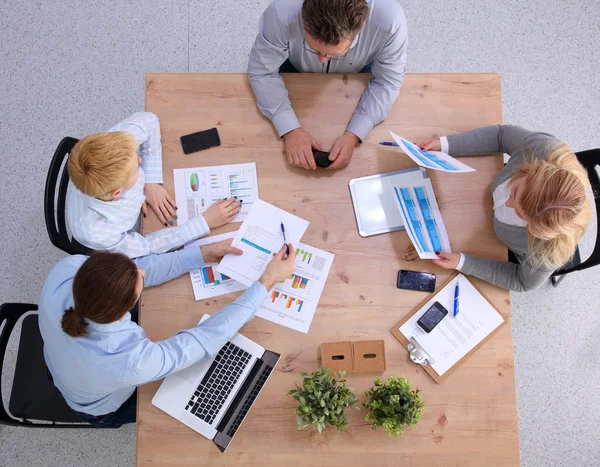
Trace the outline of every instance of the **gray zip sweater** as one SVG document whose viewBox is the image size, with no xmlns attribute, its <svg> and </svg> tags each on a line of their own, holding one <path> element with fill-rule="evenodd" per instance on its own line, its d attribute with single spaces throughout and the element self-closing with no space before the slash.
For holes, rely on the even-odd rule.
<svg viewBox="0 0 600 467">
<path fill-rule="evenodd" d="M 562 143 L 554 137 L 548 134 L 529 131 L 519 127 L 507 125 L 499 125 L 480 128 L 469 132 L 448 136 L 449 152 L 452 156 L 495 153 L 502 152 L 511 155 L 510 160 L 493 180 L 492 191 L 511 177 L 525 160 L 526 156 L 543 159 Z M 472 275 L 498 286 L 515 291 L 525 291 L 538 288 L 548 280 L 554 270 L 535 268 L 530 264 L 528 252 L 528 237 L 525 227 L 515 226 L 501 222 L 494 216 L 493 221 L 496 235 L 519 259 L 519 264 L 476 257 L 467 254 L 461 270 L 464 274 Z"/>
</svg>

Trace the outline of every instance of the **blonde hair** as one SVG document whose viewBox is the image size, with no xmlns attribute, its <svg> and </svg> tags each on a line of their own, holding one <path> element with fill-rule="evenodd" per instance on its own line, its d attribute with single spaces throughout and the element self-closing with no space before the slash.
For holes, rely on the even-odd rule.
<svg viewBox="0 0 600 467">
<path fill-rule="evenodd" d="M 533 158 L 521 165 L 511 180 L 511 184 L 519 180 L 524 180 L 521 186 L 520 209 L 527 220 L 528 246 L 530 259 L 534 268 L 556 269 L 564 265 L 574 255 L 579 240 L 585 232 L 591 216 L 590 198 L 591 188 L 586 170 L 579 162 L 575 154 L 565 145 L 561 145 L 544 158 Z"/>
<path fill-rule="evenodd" d="M 130 166 L 132 157 L 137 153 L 137 143 L 131 134 L 123 132 L 105 132 L 89 135 L 81 139 L 74 147 L 69 157 L 68 164 L 69 176 L 76 188 L 88 196 L 97 197 L 107 194 L 124 186 L 130 175 Z"/>
</svg>

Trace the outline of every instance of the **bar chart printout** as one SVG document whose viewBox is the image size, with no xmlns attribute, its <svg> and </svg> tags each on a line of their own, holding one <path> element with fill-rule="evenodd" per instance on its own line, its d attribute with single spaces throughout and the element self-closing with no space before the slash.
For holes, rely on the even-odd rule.
<svg viewBox="0 0 600 467">
<path fill-rule="evenodd" d="M 200 269 L 191 270 L 190 276 L 194 293 L 195 299 L 199 300 L 239 291 L 246 289 L 244 285 L 237 282 L 225 275 L 218 272 L 216 268 L 217 263 L 208 263 Z M 185 248 L 195 248 L 235 237 L 236 231 L 224 234 L 201 239 L 185 245 Z"/>
<path fill-rule="evenodd" d="M 395 201 L 403 219 L 406 230 L 420 258 L 427 259 L 436 259 L 435 251 L 452 252 L 447 232 L 436 199 L 431 180 L 424 179 L 393 188 Z"/>
<path fill-rule="evenodd" d="M 232 222 L 243 222 L 258 197 L 258 188 L 256 167 L 255 163 L 246 163 L 221 166 L 203 167 L 184 169 L 174 169 L 174 177 L 175 195 L 178 208 L 177 212 L 179 225 L 205 212 L 209 206 L 218 201 L 232 197 L 237 197 L 242 203 L 239 212 Z"/>
<path fill-rule="evenodd" d="M 300 243 L 297 248 L 294 273 L 282 283 L 276 285 L 270 292 L 268 297 L 257 312 L 257 316 L 307 334 L 321 297 L 334 257 L 331 253 Z"/>
</svg>

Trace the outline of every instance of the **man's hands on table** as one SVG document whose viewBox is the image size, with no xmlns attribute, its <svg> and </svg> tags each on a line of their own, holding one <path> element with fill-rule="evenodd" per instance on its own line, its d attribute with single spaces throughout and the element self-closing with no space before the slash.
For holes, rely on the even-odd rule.
<svg viewBox="0 0 600 467">
<path fill-rule="evenodd" d="M 314 158 L 312 149 L 322 150 L 317 141 L 306 131 L 302 128 L 298 128 L 287 133 L 283 136 L 288 163 L 309 170 L 315 170 L 317 166 Z M 345 133 L 336 139 L 330 152 L 329 160 L 333 163 L 327 168 L 332 169 L 340 169 L 344 168 L 349 164 L 352 157 L 353 151 L 360 141 L 358 137 L 350 132 L 346 131 Z"/>
<path fill-rule="evenodd" d="M 318 150 L 322 150 L 320 146 L 314 138 L 307 132 L 301 128 L 297 128 L 287 133 L 283 136 L 288 163 L 309 170 L 315 170 L 317 167 L 313 156 L 312 147 Z"/>
<path fill-rule="evenodd" d="M 360 139 L 354 134 L 348 131 L 347 130 L 344 134 L 336 139 L 330 152 L 329 160 L 334 162 L 327 169 L 340 169 L 344 168 L 349 164 L 352 157 L 353 151 L 360 141 Z"/>
</svg>

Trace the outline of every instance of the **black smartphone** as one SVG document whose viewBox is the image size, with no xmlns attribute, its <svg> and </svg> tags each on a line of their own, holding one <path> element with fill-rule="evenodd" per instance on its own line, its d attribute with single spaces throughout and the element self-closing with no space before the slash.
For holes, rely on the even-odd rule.
<svg viewBox="0 0 600 467">
<path fill-rule="evenodd" d="M 329 157 L 330 153 L 328 152 L 313 149 L 313 156 L 314 156 L 317 167 L 325 168 L 329 167 L 332 163 L 333 162 L 329 160 Z"/>
<path fill-rule="evenodd" d="M 435 302 L 419 319 L 417 323 L 426 333 L 430 333 L 448 313 L 448 312 L 439 302 Z"/>
<path fill-rule="evenodd" d="M 435 289 L 436 279 L 436 275 L 432 273 L 420 272 L 405 270 L 398 271 L 397 283 L 397 287 L 401 289 L 416 290 L 416 291 L 433 292 Z"/>
<path fill-rule="evenodd" d="M 183 136 L 180 138 L 184 153 L 188 154 L 207 149 L 211 147 L 220 146 L 221 142 L 218 132 L 216 128 L 210 129 Z"/>
</svg>

